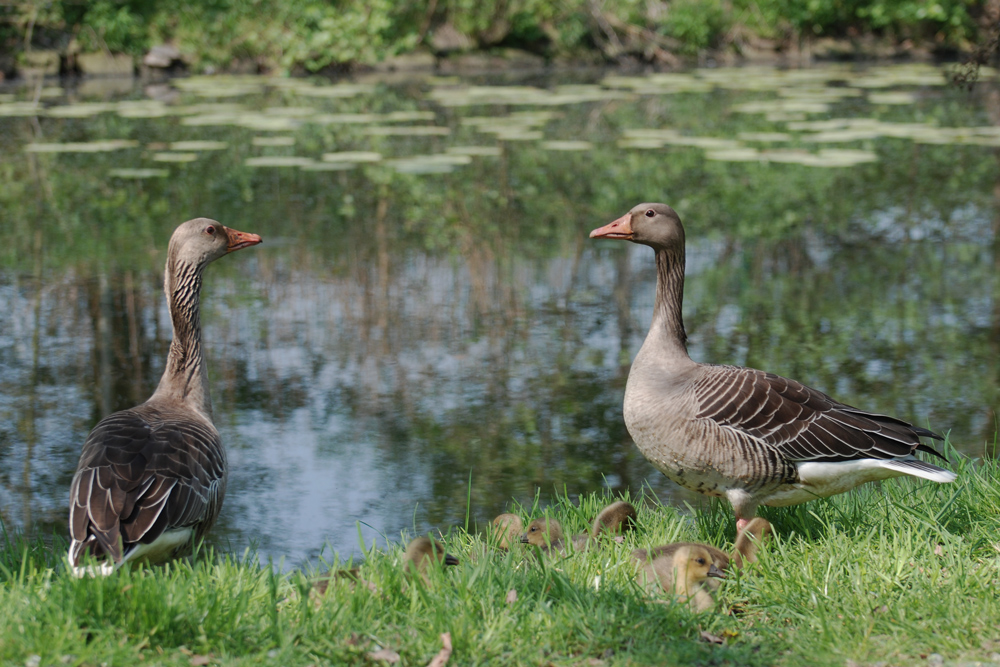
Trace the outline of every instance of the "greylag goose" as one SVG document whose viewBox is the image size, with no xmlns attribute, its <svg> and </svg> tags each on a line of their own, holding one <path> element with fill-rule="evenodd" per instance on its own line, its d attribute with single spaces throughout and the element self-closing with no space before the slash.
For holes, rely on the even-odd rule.
<svg viewBox="0 0 1000 667">
<path fill-rule="evenodd" d="M 523 523 L 520 517 L 514 514 L 508 513 L 504 513 L 495 517 L 492 523 L 492 529 L 497 541 L 497 545 L 500 549 L 507 550 L 513 542 L 518 541 L 523 530 Z"/>
<path fill-rule="evenodd" d="M 919 438 L 943 439 L 938 434 L 891 417 L 867 412 L 838 402 L 822 392 L 774 374 L 746 368 L 696 363 L 688 356 L 682 310 L 685 263 L 685 233 L 677 212 L 663 203 L 642 203 L 620 218 L 589 233 L 591 238 L 628 240 L 654 249 L 658 280 L 651 328 L 631 367 L 624 397 L 624 420 L 633 440 L 650 463 L 674 482 L 704 494 L 727 498 L 734 508 L 739 529 L 755 516 L 758 505 L 785 506 L 845 492 L 863 483 L 907 474 L 940 483 L 954 481 L 956 474 L 915 458 L 917 449 L 944 458 Z"/>
<path fill-rule="evenodd" d="M 521 538 L 521 542 L 538 547 L 543 554 L 550 555 L 555 553 L 564 554 L 566 550 L 566 543 L 564 539 L 561 525 L 557 520 L 549 518 L 540 518 L 531 522 Z M 569 541 L 575 550 L 582 550 L 587 548 L 590 538 L 587 534 L 572 536 Z"/>
<path fill-rule="evenodd" d="M 596 538 L 603 534 L 617 534 L 634 529 L 637 518 L 637 512 L 633 505 L 626 501 L 617 501 L 605 507 L 593 521 L 591 533 L 592 537 Z"/>
<path fill-rule="evenodd" d="M 234 251 L 261 243 L 260 236 L 231 229 L 213 220 L 199 217 L 179 225 L 170 238 L 165 271 L 165 291 L 174 330 L 164 373 L 154 394 L 144 404 L 106 416 L 92 429 L 83 447 L 70 490 L 69 523 L 70 536 L 69 563 L 76 577 L 94 573 L 108 574 L 124 562 L 140 559 L 156 562 L 169 559 L 203 536 L 214 523 L 223 502 L 227 476 L 226 454 L 212 419 L 212 407 L 202 351 L 199 303 L 203 269 L 212 261 Z M 85 553 L 104 561 L 95 569 L 79 566 Z"/>
<path fill-rule="evenodd" d="M 706 545 L 692 544 L 681 544 L 667 552 L 654 550 L 651 559 L 644 550 L 635 550 L 632 557 L 639 562 L 641 566 L 636 578 L 640 585 L 650 593 L 661 590 L 669 594 L 674 594 L 680 602 L 687 601 L 694 610 L 699 612 L 709 610 L 715 603 L 705 584 L 711 578 L 724 578 L 724 573 L 715 563 L 711 552 Z"/>
<path fill-rule="evenodd" d="M 403 557 L 404 572 L 408 574 L 418 574 L 427 582 L 428 568 L 434 565 L 445 566 L 456 565 L 460 562 L 456 557 L 446 552 L 442 544 L 425 536 L 412 539 L 408 544 Z"/>
</svg>

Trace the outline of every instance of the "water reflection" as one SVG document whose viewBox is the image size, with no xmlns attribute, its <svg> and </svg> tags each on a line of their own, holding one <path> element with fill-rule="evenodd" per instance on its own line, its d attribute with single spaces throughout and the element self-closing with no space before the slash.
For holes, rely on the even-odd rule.
<svg viewBox="0 0 1000 667">
<path fill-rule="evenodd" d="M 792 167 L 711 164 L 692 152 L 622 153 L 610 145 L 591 154 L 534 152 L 505 145 L 499 158 L 471 164 L 461 175 L 388 177 L 373 169 L 315 175 L 226 167 L 227 154 L 205 158 L 166 182 L 109 187 L 94 174 L 98 158 L 66 156 L 58 165 L 18 152 L 0 165 L 34 164 L 31 180 L 12 180 L 0 194 L 9 206 L 11 246 L 0 255 L 0 512 L 7 525 L 65 530 L 66 495 L 81 443 L 99 417 L 147 399 L 161 374 L 171 333 L 161 286 L 166 238 L 180 219 L 206 213 L 266 237 L 258 253 L 218 263 L 207 270 L 203 300 L 204 338 L 217 424 L 230 454 L 231 483 L 214 542 L 239 550 L 252 543 L 290 566 L 316 556 L 325 542 L 345 556 L 358 551 L 358 527 L 366 540 L 413 530 L 486 521 L 514 498 L 649 486 L 664 500 L 690 500 L 648 465 L 631 443 L 620 414 L 625 378 L 651 318 L 655 268 L 648 248 L 588 241 L 586 232 L 656 192 L 677 204 L 689 229 L 688 276 L 685 310 L 694 359 L 755 366 L 794 377 L 854 404 L 948 432 L 959 449 L 977 456 L 994 440 L 1000 391 L 1000 242 L 998 150 L 878 144 L 883 163 L 820 176 Z M 596 141 L 616 127 L 692 118 L 744 128 L 721 112 L 739 97 L 699 96 L 582 105 L 565 110 L 562 123 Z M 60 125 L 65 135 L 111 129 L 112 120 L 99 118 Z M 305 128 L 297 141 L 345 141 Z M 140 133 L 158 141 L 167 130 L 149 120 Z M 401 106 L 419 89 L 380 93 Z M 435 138 L 398 138 L 418 152 Z M 945 92 L 937 112 L 979 114 L 977 110 L 954 111 Z M 235 143 L 240 131 L 225 129 L 212 136 Z"/>
</svg>

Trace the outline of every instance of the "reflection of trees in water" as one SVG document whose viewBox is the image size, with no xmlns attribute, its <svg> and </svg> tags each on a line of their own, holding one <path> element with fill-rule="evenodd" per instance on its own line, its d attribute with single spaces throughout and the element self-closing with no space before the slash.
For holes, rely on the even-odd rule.
<svg viewBox="0 0 1000 667">
<path fill-rule="evenodd" d="M 464 519 L 468 470 L 473 469 L 473 517 L 486 518 L 513 496 L 521 500 L 564 486 L 571 493 L 608 485 L 635 490 L 647 476 L 659 492 L 675 490 L 638 455 L 621 422 L 621 398 L 631 359 L 644 337 L 651 313 L 654 270 L 649 249 L 590 242 L 585 232 L 645 199 L 666 199 L 683 213 L 691 247 L 685 315 L 696 360 L 751 365 L 801 379 L 845 401 L 951 431 L 954 442 L 974 454 L 994 433 L 1000 378 L 1000 213 L 999 152 L 976 147 L 919 145 L 899 140 L 876 140 L 880 163 L 842 170 L 812 170 L 786 165 L 735 165 L 706 161 L 699 150 L 623 151 L 613 145 L 625 127 L 679 127 L 698 135 L 758 130 L 759 119 L 729 112 L 740 93 L 718 91 L 709 96 L 683 95 L 567 107 L 546 132 L 582 131 L 597 145 L 592 152 L 563 154 L 501 142 L 502 154 L 436 177 L 399 175 L 377 167 L 322 175 L 242 167 L 242 149 L 204 157 L 158 182 L 107 185 L 107 156 L 30 157 L 28 169 L 12 170 L 22 199 L 0 186 L 0 204 L 11 204 L 9 244 L 0 251 L 10 282 L 16 353 L 0 348 L 3 367 L 0 430 L 0 503 L 6 521 L 64 521 L 65 492 L 82 440 L 98 417 L 148 398 L 162 370 L 170 330 L 161 289 L 163 244 L 174 224 L 169 202 L 183 201 L 225 222 L 266 236 L 258 252 L 214 265 L 205 280 L 206 355 L 220 430 L 251 472 L 235 481 L 220 528 L 250 535 L 254 507 L 231 494 L 332 492 L 281 487 L 262 449 L 307 445 L 255 436 L 255 425 L 272 434 L 303 416 L 317 459 L 334 473 L 351 445 L 370 449 L 388 481 L 419 475 L 428 485 L 413 484 L 425 526 Z M 977 89 L 975 106 L 929 95 L 921 110 L 944 125 L 969 124 L 981 108 L 1000 114 L 996 91 Z M 128 121 L 106 114 L 85 122 L 95 133 L 117 136 L 123 126 L 158 141 L 177 128 L 156 120 Z M 309 126 L 295 135 L 316 154 L 357 141 L 356 128 Z M 442 151 L 442 138 L 363 139 L 388 155 Z M 460 123 L 462 111 L 444 110 L 457 144 L 484 140 Z M 245 145 L 244 130 L 212 127 L 198 136 Z M 376 96 L 379 104 L 413 103 L 409 93 L 388 89 Z M 47 124 L 46 139 L 69 138 L 77 124 Z M 42 264 L 32 250 L 40 229 L 47 243 Z M 364 111 L 371 100 L 360 98 L 341 111 Z M 50 220 L 47 207 L 72 212 Z"/>
<path fill-rule="evenodd" d="M 502 233 L 480 238 L 470 232 L 457 255 L 440 256 L 417 249 L 385 227 L 382 234 L 354 234 L 332 258 L 326 250 L 282 245 L 242 266 L 221 267 L 206 279 L 205 338 L 218 423 L 230 447 L 253 466 L 263 447 L 296 448 L 296 441 L 261 441 L 253 436 L 254 424 L 283 425 L 305 412 L 320 449 L 314 455 L 336 461 L 349 444 L 372 447 L 387 479 L 418 476 L 428 481 L 418 520 L 423 527 L 464 521 L 469 470 L 473 471 L 472 518 L 486 520 L 512 498 L 528 502 L 536 491 L 578 493 L 605 487 L 637 491 L 647 479 L 658 493 L 677 493 L 634 449 L 622 423 L 621 402 L 629 362 L 641 343 L 649 322 L 654 271 L 646 247 L 583 244 L 573 237 L 552 259 L 525 259 Z M 969 372 L 993 363 L 994 338 L 955 318 L 990 303 L 989 331 L 995 310 L 984 275 L 994 264 L 957 263 L 934 244 L 860 243 L 807 234 L 775 242 L 692 240 L 686 308 L 693 356 L 706 362 L 750 364 L 801 379 L 852 403 L 953 430 L 954 442 L 975 448 L 975 437 L 990 426 L 981 417 L 995 391 L 992 378 Z M 26 424 L 35 424 L 40 414 L 62 414 L 61 432 L 23 429 L 14 437 L 33 463 L 29 478 L 3 477 L 5 487 L 31 489 L 19 502 L 23 521 L 63 522 L 65 489 L 83 439 L 98 417 L 146 399 L 156 385 L 169 339 L 158 270 L 137 274 L 128 270 L 81 278 L 66 273 L 57 288 L 26 290 L 20 311 L 38 343 L 9 392 L 24 399 Z M 266 466 L 234 485 L 219 535 L 252 536 L 254 520 L 238 494 L 325 493 L 328 489 L 277 488 Z M 50 397 L 66 394 L 77 399 L 62 404 Z M 29 516 L 30 498 L 43 510 Z M 397 527 L 409 526 L 409 507 Z M 330 431 L 335 420 L 348 426 Z"/>
</svg>

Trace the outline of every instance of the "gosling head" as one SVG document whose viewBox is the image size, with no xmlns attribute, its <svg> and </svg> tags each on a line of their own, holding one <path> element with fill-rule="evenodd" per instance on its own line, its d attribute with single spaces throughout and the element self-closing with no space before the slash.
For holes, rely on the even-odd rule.
<svg viewBox="0 0 1000 667">
<path fill-rule="evenodd" d="M 521 537 L 521 542 L 544 548 L 561 542 L 562 538 L 562 531 L 561 526 L 558 521 L 548 518 L 542 518 L 534 520 L 530 523 L 526 531 Z"/>
<path fill-rule="evenodd" d="M 734 562 L 738 568 L 756 561 L 758 550 L 773 536 L 773 528 L 767 520 L 761 517 L 755 517 L 747 523 L 745 527 L 738 533 L 734 546 Z"/>
<path fill-rule="evenodd" d="M 677 591 L 685 594 L 710 578 L 725 578 L 725 574 L 716 566 L 710 552 L 702 546 L 696 545 L 680 547 L 673 555 L 673 566 L 675 570 L 675 581 L 677 585 Z"/>
<path fill-rule="evenodd" d="M 404 554 L 404 567 L 407 572 L 418 572 L 424 575 L 432 565 L 445 566 L 456 565 L 460 562 L 456 557 L 445 552 L 444 546 L 440 543 L 425 536 L 414 538 L 409 544 Z"/>
<path fill-rule="evenodd" d="M 497 546 L 502 549 L 509 549 L 511 544 L 520 539 L 520 534 L 524 531 L 522 519 L 515 514 L 505 513 L 496 517 L 492 523 L 492 530 L 497 540 Z"/>
<path fill-rule="evenodd" d="M 259 235 L 243 232 L 229 228 L 214 220 L 206 218 L 196 218 L 183 223 L 177 227 L 171 237 L 168 248 L 168 258 L 195 267 L 201 267 L 228 253 L 261 243 L 262 239 Z"/>
<path fill-rule="evenodd" d="M 683 249 L 685 240 L 684 229 L 678 215 L 670 206 L 660 203 L 644 203 L 636 206 L 623 216 L 604 226 L 590 231 L 590 238 L 627 240 L 660 249 L 674 250 Z"/>
</svg>

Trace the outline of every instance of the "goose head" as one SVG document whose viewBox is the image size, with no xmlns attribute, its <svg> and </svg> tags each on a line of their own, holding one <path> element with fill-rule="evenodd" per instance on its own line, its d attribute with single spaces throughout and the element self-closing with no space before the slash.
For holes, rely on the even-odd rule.
<svg viewBox="0 0 1000 667">
<path fill-rule="evenodd" d="M 459 564 L 459 560 L 454 556 L 445 552 L 444 546 L 440 543 L 427 537 L 417 537 L 408 544 L 403 558 L 406 571 L 416 571 L 420 573 L 426 573 L 429 567 L 434 564 L 447 566 Z"/>
<path fill-rule="evenodd" d="M 171 237 L 168 248 L 168 256 L 171 260 L 191 266 L 202 267 L 224 255 L 263 242 L 258 234 L 248 233 L 229 228 L 214 220 L 206 218 L 195 218 L 179 225 Z"/>
<path fill-rule="evenodd" d="M 677 248 L 683 248 L 685 239 L 683 226 L 678 215 L 670 206 L 660 203 L 644 203 L 636 206 L 623 216 L 604 226 L 590 232 L 590 238 L 627 240 L 659 249 L 671 250 Z"/>
<path fill-rule="evenodd" d="M 530 523 L 527 530 L 521 537 L 521 542 L 544 548 L 559 543 L 562 539 L 562 531 L 560 523 L 554 519 L 544 518 L 534 520 Z"/>
</svg>

